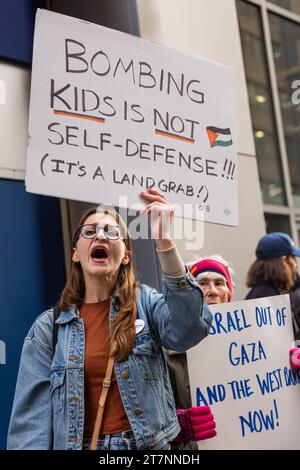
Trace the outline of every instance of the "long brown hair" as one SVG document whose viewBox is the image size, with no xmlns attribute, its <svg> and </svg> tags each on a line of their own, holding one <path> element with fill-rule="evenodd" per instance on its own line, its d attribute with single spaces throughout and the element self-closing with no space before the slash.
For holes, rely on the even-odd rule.
<svg viewBox="0 0 300 470">
<path fill-rule="evenodd" d="M 127 358 L 133 347 L 135 336 L 135 321 L 137 317 L 136 292 L 138 285 L 132 258 L 132 247 L 130 235 L 127 227 L 121 216 L 114 210 L 106 208 L 100 207 L 101 214 L 113 216 L 120 228 L 126 248 L 130 252 L 129 261 L 126 265 L 121 264 L 119 270 L 117 284 L 119 288 L 118 295 L 120 301 L 119 310 L 112 323 L 110 343 L 114 345 L 112 353 L 116 361 L 121 362 Z M 71 262 L 70 269 L 66 284 L 57 307 L 63 312 L 75 305 L 79 310 L 84 301 L 85 291 L 85 284 L 83 271 L 80 263 L 73 262 L 71 253 Z M 73 237 L 72 247 L 74 248 L 80 236 L 80 225 L 84 223 L 87 218 L 99 212 L 99 206 L 91 209 L 83 215 L 78 225 Z"/>
<path fill-rule="evenodd" d="M 287 293 L 291 291 L 293 287 L 294 283 L 294 277 L 292 271 L 290 267 L 290 260 L 288 255 L 287 258 L 287 263 L 283 263 L 281 257 L 274 257 L 268 260 L 256 260 L 251 266 L 248 272 L 246 282 L 247 287 L 253 287 L 259 284 L 268 284 L 275 288 L 279 293 Z"/>
</svg>

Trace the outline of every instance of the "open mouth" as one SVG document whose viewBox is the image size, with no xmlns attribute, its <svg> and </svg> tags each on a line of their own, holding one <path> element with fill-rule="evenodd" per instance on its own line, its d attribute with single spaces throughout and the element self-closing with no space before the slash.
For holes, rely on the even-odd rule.
<svg viewBox="0 0 300 470">
<path fill-rule="evenodd" d="M 108 257 L 107 249 L 104 247 L 95 246 L 92 250 L 91 255 L 92 260 L 98 262 L 100 262 L 106 260 Z"/>
</svg>

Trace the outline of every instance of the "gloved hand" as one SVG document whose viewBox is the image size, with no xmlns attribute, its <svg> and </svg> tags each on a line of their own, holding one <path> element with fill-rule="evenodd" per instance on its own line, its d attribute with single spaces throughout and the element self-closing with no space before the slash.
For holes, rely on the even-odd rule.
<svg viewBox="0 0 300 470">
<path fill-rule="evenodd" d="M 300 369 L 300 348 L 294 347 L 289 350 L 290 356 L 290 363 L 291 369 Z"/>
<path fill-rule="evenodd" d="M 176 410 L 177 417 L 181 428 L 181 430 L 177 437 L 173 441 L 174 443 L 179 444 L 186 444 L 192 441 L 198 441 L 215 437 L 217 433 L 216 432 L 216 426 L 213 414 L 212 414 L 209 406 L 200 406 L 198 407 L 193 407 L 186 409 Z"/>
</svg>

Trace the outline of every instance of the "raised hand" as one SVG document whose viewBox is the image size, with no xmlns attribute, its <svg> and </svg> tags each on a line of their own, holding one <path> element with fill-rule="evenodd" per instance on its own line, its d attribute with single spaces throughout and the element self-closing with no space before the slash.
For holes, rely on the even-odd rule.
<svg viewBox="0 0 300 470">
<path fill-rule="evenodd" d="M 174 209 L 163 194 L 153 188 L 148 188 L 146 192 L 139 193 L 141 198 L 148 203 L 144 209 L 142 209 L 141 214 L 148 214 L 150 219 L 152 237 L 155 239 L 158 248 L 163 250 L 169 248 L 173 243 L 171 236 L 171 225 L 174 214 Z"/>
</svg>

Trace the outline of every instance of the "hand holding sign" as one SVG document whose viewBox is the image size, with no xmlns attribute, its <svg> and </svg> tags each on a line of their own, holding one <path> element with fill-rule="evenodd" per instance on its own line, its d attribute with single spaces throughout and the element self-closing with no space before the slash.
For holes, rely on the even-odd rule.
<svg viewBox="0 0 300 470">
<path fill-rule="evenodd" d="M 214 420 L 214 417 L 209 406 L 198 406 L 196 407 L 192 407 L 185 410 L 184 409 L 176 411 L 177 416 L 181 429 L 180 433 L 178 435 L 175 439 L 174 442 L 178 444 L 186 444 L 189 442 L 198 441 L 212 438 L 216 436 L 216 424 Z"/>
<path fill-rule="evenodd" d="M 174 208 L 168 201 L 162 193 L 158 191 L 153 188 L 148 188 L 147 193 L 144 192 L 140 193 L 141 198 L 148 202 L 147 206 L 141 210 L 141 214 L 147 214 L 150 216 L 151 230 L 153 238 L 156 240 L 157 247 L 160 249 L 169 248 L 173 243 L 171 237 L 171 225 L 173 218 L 174 212 Z"/>
<path fill-rule="evenodd" d="M 298 347 L 294 347 L 289 350 L 290 356 L 290 363 L 291 369 L 296 369 L 300 370 L 300 348 Z"/>
</svg>

